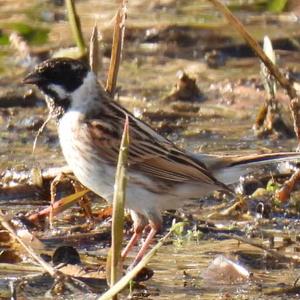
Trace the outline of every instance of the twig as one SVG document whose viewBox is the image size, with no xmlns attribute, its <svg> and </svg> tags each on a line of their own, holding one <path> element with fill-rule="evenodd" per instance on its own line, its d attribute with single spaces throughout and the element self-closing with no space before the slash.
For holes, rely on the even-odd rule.
<svg viewBox="0 0 300 300">
<path fill-rule="evenodd" d="M 62 173 L 58 175 L 52 180 L 50 187 L 50 197 L 51 197 L 49 215 L 49 226 L 52 231 L 53 228 L 53 224 L 54 210 L 54 206 L 56 195 L 57 188 L 58 184 L 62 181 L 65 176 L 64 173 Z"/>
<path fill-rule="evenodd" d="M 35 151 L 38 138 L 45 128 L 48 123 L 51 119 L 52 117 L 50 113 L 49 113 L 46 120 L 44 122 L 38 130 L 34 139 L 32 151 L 32 155 Z"/>
<path fill-rule="evenodd" d="M 126 0 L 123 0 L 121 6 L 118 10 L 116 17 L 113 36 L 112 48 L 110 64 L 108 74 L 106 86 L 106 91 L 113 97 L 115 92 L 118 73 L 120 64 L 123 45 L 124 39 L 125 28 L 126 12 L 127 8 L 126 4 Z"/>
<path fill-rule="evenodd" d="M 78 202 L 81 208 L 83 209 L 86 216 L 90 221 L 93 219 L 92 212 L 88 199 L 84 199 L 84 196 L 88 191 L 88 189 L 84 188 L 74 177 L 64 173 L 59 173 L 52 181 L 50 187 L 50 194 L 51 200 L 50 204 L 49 219 L 50 228 L 52 229 L 53 227 L 53 223 L 54 209 L 56 201 L 55 200 L 56 196 L 57 186 L 63 181 L 67 179 L 70 181 L 73 187 L 75 192 L 73 195 L 75 200 L 79 199 Z M 63 206 L 64 206 L 68 205 L 74 201 L 69 201 L 64 198 L 60 200 L 61 205 L 57 206 L 58 209 L 62 210 Z M 82 195 L 80 194 L 83 193 L 83 196 L 79 196 L 77 195 Z"/>
<path fill-rule="evenodd" d="M 85 289 L 85 293 L 87 292 L 91 293 L 91 289 L 85 284 L 79 280 L 71 276 L 63 274 L 63 273 L 59 271 L 54 268 L 44 260 L 29 246 L 18 236 L 14 229 L 10 224 L 2 210 L 0 210 L 0 222 L 3 227 L 13 236 L 28 253 L 46 272 L 58 282 L 60 282 L 64 285 L 68 286 L 69 288 L 73 289 L 73 287 L 79 287 L 82 291 L 83 287 Z"/>
<path fill-rule="evenodd" d="M 45 261 L 37 254 L 35 252 L 30 246 L 26 245 L 22 239 L 18 236 L 14 229 L 6 219 L 6 217 L 2 210 L 0 210 L 0 221 L 2 226 L 15 238 L 28 253 L 34 260 L 40 264 L 40 266 L 44 268 L 52 277 L 56 277 L 58 275 L 58 271 L 56 270 L 49 264 Z"/>
<path fill-rule="evenodd" d="M 287 180 L 284 183 L 280 189 L 276 191 L 276 197 L 282 202 L 286 201 L 290 196 L 291 193 L 294 188 L 296 183 L 299 182 L 300 178 L 300 169 L 297 169 L 291 177 Z"/>
</svg>

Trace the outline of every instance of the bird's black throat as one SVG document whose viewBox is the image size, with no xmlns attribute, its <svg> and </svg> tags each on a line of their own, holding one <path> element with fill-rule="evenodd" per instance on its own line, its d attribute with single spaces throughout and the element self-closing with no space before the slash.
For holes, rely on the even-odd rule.
<svg viewBox="0 0 300 300">
<path fill-rule="evenodd" d="M 45 101 L 49 110 L 49 112 L 52 118 L 54 118 L 58 120 L 63 116 L 66 111 L 67 111 L 71 104 L 71 102 L 69 98 L 60 99 L 58 98 L 52 93 L 51 92 L 52 96 L 48 93 L 46 94 L 45 92 Z"/>
</svg>

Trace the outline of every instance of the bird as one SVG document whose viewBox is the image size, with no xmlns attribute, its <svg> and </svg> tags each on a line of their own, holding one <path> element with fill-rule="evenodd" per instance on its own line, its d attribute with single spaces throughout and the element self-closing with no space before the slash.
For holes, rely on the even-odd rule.
<svg viewBox="0 0 300 300">
<path fill-rule="evenodd" d="M 126 118 L 128 118 L 130 142 L 129 147 L 127 172 L 128 180 L 125 207 L 129 209 L 133 222 L 133 234 L 127 245 L 122 252 L 122 258 L 126 257 L 131 250 L 141 238 L 145 227 L 151 227 L 133 262 L 135 266 L 142 258 L 148 249 L 153 238 L 162 226 L 162 211 L 180 208 L 186 200 L 200 198 L 216 190 L 233 191 L 227 186 L 237 182 L 239 178 L 247 173 L 249 168 L 276 161 L 299 159 L 300 154 L 296 152 L 288 152 L 265 154 L 257 154 L 242 156 L 223 156 L 201 153 L 194 153 L 178 147 L 171 141 L 164 137 L 112 99 L 87 64 L 79 60 L 68 58 L 51 58 L 39 64 L 24 78 L 23 83 L 36 85 L 44 95 L 50 114 L 57 122 L 59 142 L 66 162 L 80 183 L 109 202 L 113 200 L 115 174 L 121 138 Z"/>
</svg>

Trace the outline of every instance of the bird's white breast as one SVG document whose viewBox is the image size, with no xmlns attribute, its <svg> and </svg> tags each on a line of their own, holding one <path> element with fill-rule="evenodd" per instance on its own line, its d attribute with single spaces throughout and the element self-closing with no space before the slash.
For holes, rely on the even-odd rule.
<svg viewBox="0 0 300 300">
<path fill-rule="evenodd" d="M 82 113 L 76 110 L 70 110 L 64 114 L 64 116 L 60 119 L 58 131 L 61 147 L 65 158 L 70 168 L 81 183 L 97 194 L 109 201 L 112 200 L 115 171 L 115 167 L 105 164 L 97 154 L 93 146 L 88 143 L 91 142 L 86 135 L 85 130 L 81 127 L 86 126 L 82 120 L 84 118 Z"/>
<path fill-rule="evenodd" d="M 70 158 L 70 154 L 72 150 L 75 136 L 74 136 L 79 125 L 82 115 L 80 112 L 76 111 L 70 111 L 66 113 L 65 113 L 63 117 L 60 119 L 59 123 L 58 132 L 61 145 L 64 154 L 67 161 L 68 163 L 68 158 Z"/>
</svg>

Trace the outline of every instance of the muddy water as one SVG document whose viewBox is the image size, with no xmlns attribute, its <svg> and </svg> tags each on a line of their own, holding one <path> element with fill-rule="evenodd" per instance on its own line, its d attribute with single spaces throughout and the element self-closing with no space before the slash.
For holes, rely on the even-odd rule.
<svg viewBox="0 0 300 300">
<path fill-rule="evenodd" d="M 259 63 L 235 32 L 206 1 L 168 1 L 130 1 L 125 46 L 119 75 L 117 100 L 137 115 L 153 125 L 159 131 L 179 145 L 194 151 L 204 151 L 214 153 L 249 153 L 272 150 L 287 151 L 296 148 L 295 139 L 258 139 L 252 132 L 255 115 L 265 96 L 259 77 Z M 197 241 L 182 237 L 179 243 L 175 237 L 173 244 L 165 245 L 149 265 L 156 271 L 154 277 L 145 284 L 148 295 L 153 299 L 286 299 L 286 294 L 268 296 L 265 290 L 287 284 L 292 285 L 299 274 L 299 269 L 288 264 L 273 267 L 269 265 L 264 252 L 250 246 L 240 245 L 232 239 L 220 240 L 208 235 Z M 0 0 L 0 83 L 1 99 L 10 91 L 19 91 L 22 87 L 20 80 L 31 67 L 34 59 L 38 60 L 63 47 L 73 46 L 70 30 L 66 20 L 64 7 L 57 1 L 42 2 L 38 1 L 23 2 L 12 0 Z M 30 170 L 33 166 L 43 168 L 65 164 L 60 152 L 54 123 L 50 123 L 39 138 L 36 151 L 32 155 L 32 145 L 38 126 L 46 117 L 45 107 L 40 101 L 36 107 L 6 107 L 0 109 L 0 169 Z M 260 41 L 266 33 L 273 39 L 280 55 L 279 65 L 299 73 L 299 24 L 294 13 L 273 14 L 266 11 L 270 1 L 225 1 L 246 24 L 252 34 Z M 103 36 L 102 51 L 103 68 L 99 75 L 104 82 L 108 68 L 113 19 L 117 6 L 113 1 L 77 1 L 77 8 L 80 15 L 84 34 L 87 42 L 92 28 L 96 21 Z M 241 284 L 217 283 L 203 280 L 202 273 L 218 254 L 229 255 L 241 261 L 254 275 L 254 280 Z M 176 73 L 182 69 L 194 78 L 206 99 L 202 101 L 166 103 L 162 99 L 170 93 L 177 80 Z M 236 226 L 245 231 L 257 225 L 261 232 L 270 231 L 279 238 L 285 235 L 296 237 L 299 224 L 296 217 L 286 218 L 281 214 L 279 220 L 271 220 L 264 226 L 258 226 L 254 218 L 245 225 L 236 224 L 235 220 L 217 221 L 224 227 Z M 25 57 L 16 49 L 9 47 L 6 39 L 13 30 L 23 34 L 29 42 L 31 58 Z M 208 210 L 214 211 L 214 207 L 199 200 L 190 211 L 196 219 L 205 219 Z M 209 67 L 204 57 L 214 49 L 219 50 L 220 62 L 217 68 Z M 287 106 L 288 98 L 279 90 L 283 105 Z M 292 294 L 289 298 L 298 300 L 298 294 Z M 258 265 L 253 264 L 254 256 Z"/>
</svg>

